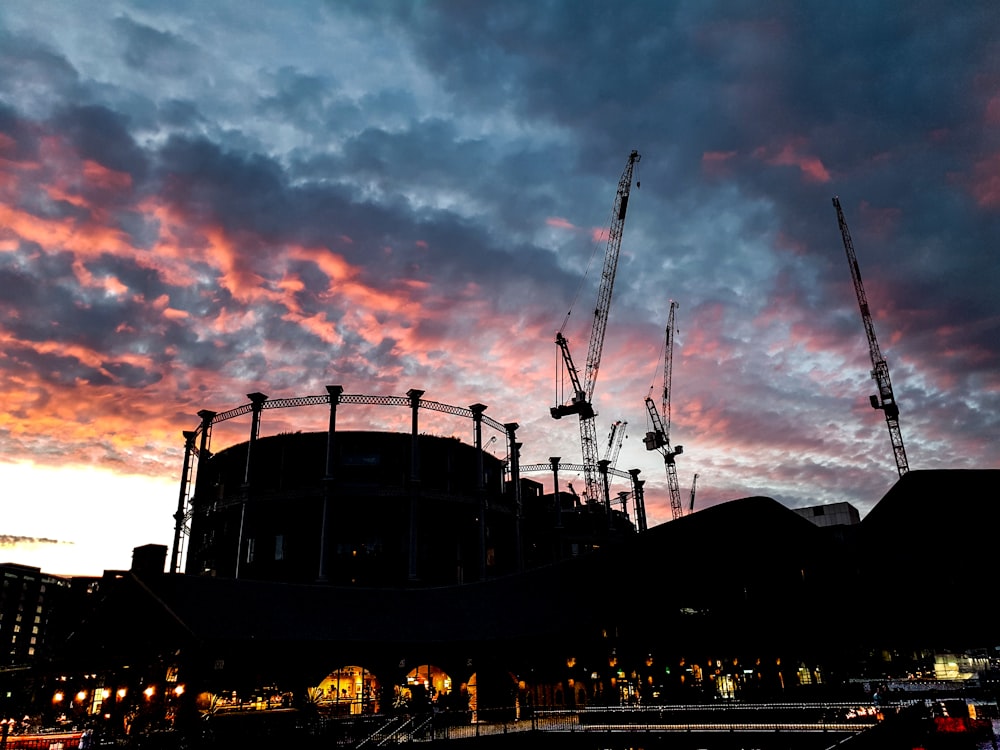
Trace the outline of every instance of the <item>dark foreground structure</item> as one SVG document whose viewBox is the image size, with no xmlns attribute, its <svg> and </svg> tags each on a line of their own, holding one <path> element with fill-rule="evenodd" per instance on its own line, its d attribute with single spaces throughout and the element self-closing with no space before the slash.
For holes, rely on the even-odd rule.
<svg viewBox="0 0 1000 750">
<path fill-rule="evenodd" d="M 583 728 L 601 710 L 626 711 L 653 748 L 666 709 L 682 705 L 824 705 L 816 722 L 842 725 L 851 706 L 872 708 L 929 694 L 996 703 L 999 636 L 991 613 L 996 587 L 995 530 L 1000 527 L 996 490 L 1000 471 L 909 471 L 859 524 L 821 527 L 767 497 L 744 497 L 644 530 L 610 496 L 582 501 L 569 493 L 549 493 L 484 452 L 483 445 L 412 433 L 298 433 L 258 439 L 256 421 L 249 442 L 214 454 L 203 452 L 186 515 L 190 522 L 187 573 L 179 573 L 164 547 L 136 548 L 131 571 L 110 571 L 92 588 L 69 635 L 49 660 L 1 676 L 4 715 L 33 715 L 46 725 L 93 726 L 101 736 L 148 744 L 155 737 L 203 739 L 209 720 L 217 737 L 228 731 L 246 746 L 276 735 L 347 745 L 409 737 L 486 737 L 488 726 L 546 731 L 545 717 L 574 716 L 577 747 L 586 747 Z M 948 715 L 921 719 L 977 720 L 955 706 Z"/>
</svg>

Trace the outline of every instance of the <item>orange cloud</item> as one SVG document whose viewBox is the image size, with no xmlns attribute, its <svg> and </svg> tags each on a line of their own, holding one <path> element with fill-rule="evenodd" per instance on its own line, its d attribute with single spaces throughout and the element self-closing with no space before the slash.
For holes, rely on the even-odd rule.
<svg viewBox="0 0 1000 750">
<path fill-rule="evenodd" d="M 85 160 L 83 167 L 83 177 L 91 186 L 111 191 L 125 191 L 132 188 L 132 180 L 131 175 L 110 169 L 90 160 Z"/>
</svg>

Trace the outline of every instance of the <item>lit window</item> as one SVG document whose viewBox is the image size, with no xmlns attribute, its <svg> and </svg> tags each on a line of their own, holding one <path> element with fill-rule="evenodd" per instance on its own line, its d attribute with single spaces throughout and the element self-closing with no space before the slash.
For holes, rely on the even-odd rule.
<svg viewBox="0 0 1000 750">
<path fill-rule="evenodd" d="M 283 560 L 284 556 L 284 535 L 276 535 L 275 539 L 274 560 Z"/>
</svg>

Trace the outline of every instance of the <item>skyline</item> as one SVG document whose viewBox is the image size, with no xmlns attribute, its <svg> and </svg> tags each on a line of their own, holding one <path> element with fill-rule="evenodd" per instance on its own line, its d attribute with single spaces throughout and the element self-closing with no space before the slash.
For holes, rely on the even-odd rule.
<svg viewBox="0 0 1000 750">
<path fill-rule="evenodd" d="M 0 559 L 73 575 L 127 567 L 133 546 L 171 541 L 183 452 L 182 431 L 196 429 L 199 409 L 232 409 L 257 390 L 273 399 L 322 394 L 333 383 L 354 394 L 402 395 L 416 387 L 430 400 L 461 406 L 482 402 L 493 420 L 520 423 L 521 464 L 582 461 L 577 418 L 552 420 L 559 329 L 583 370 L 615 187 L 631 149 L 639 152 L 595 395 L 599 441 L 617 419 L 629 422 L 617 468 L 641 468 L 650 526 L 671 518 L 662 456 L 644 449 L 645 397 L 659 386 L 668 307 L 677 301 L 670 428 L 684 501 L 698 472 L 697 508 L 760 494 L 792 507 L 847 501 L 865 514 L 898 479 L 885 417 L 869 405 L 871 361 L 832 199 L 839 196 L 852 236 L 881 351 L 889 365 L 910 469 L 1000 468 L 1000 321 L 995 290 L 1000 284 L 1000 75 L 999 8 L 982 1 L 941 12 L 937 4 L 708 3 L 478 2 L 270 4 L 121 2 L 13 2 L 0 6 L 0 389 L 0 483 L 5 487 Z M 349 408 L 338 412 L 338 429 L 409 429 L 406 410 Z M 323 408 L 267 411 L 260 434 L 326 428 Z M 237 420 L 212 434 L 216 449 L 246 438 L 247 422 Z M 421 422 L 472 443 L 468 424 L 421 415 Z M 584 478 L 559 474 L 579 489 Z"/>
</svg>

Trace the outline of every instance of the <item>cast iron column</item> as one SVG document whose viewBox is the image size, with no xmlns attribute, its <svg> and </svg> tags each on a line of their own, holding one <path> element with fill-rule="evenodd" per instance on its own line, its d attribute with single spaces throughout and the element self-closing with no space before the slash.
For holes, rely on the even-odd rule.
<svg viewBox="0 0 1000 750">
<path fill-rule="evenodd" d="M 252 462 L 254 450 L 259 434 L 261 412 L 264 404 L 268 397 L 261 393 L 256 392 L 246 395 L 251 401 L 252 415 L 250 436 L 248 444 L 243 488 L 244 492 L 242 502 L 238 538 L 237 553 L 234 578 L 239 578 L 246 513 L 250 497 L 252 474 Z"/>
<path fill-rule="evenodd" d="M 330 405 L 325 465 L 320 533 L 319 568 L 318 580 L 325 583 L 328 579 L 328 561 L 327 557 L 328 539 L 329 508 L 333 494 L 335 454 L 336 415 L 340 397 L 343 392 L 343 387 L 339 385 L 327 385 L 326 389 L 329 395 Z"/>
<path fill-rule="evenodd" d="M 516 431 L 519 427 L 519 423 L 506 423 L 504 426 L 508 434 L 508 438 L 515 517 L 515 537 L 516 567 L 517 572 L 522 569 L 523 555 L 521 547 L 521 518 L 522 514 L 521 501 L 521 489 L 519 471 L 519 450 L 522 444 L 516 441 Z"/>
<path fill-rule="evenodd" d="M 561 509 L 561 500 L 559 492 L 559 481 L 558 476 L 559 464 L 561 457 L 556 456 L 549 458 L 553 473 L 555 510 L 555 528 L 559 529 L 562 528 Z"/>
<path fill-rule="evenodd" d="M 184 526 L 184 521 L 187 509 L 187 497 L 189 489 L 189 480 L 192 454 L 195 448 L 196 431 L 182 431 L 185 441 L 185 445 L 181 479 L 177 509 L 174 515 L 175 525 L 170 569 L 170 573 L 179 573 L 181 550 L 181 542 Z"/>
<path fill-rule="evenodd" d="M 201 410 L 196 415 L 202 419 L 200 427 L 200 444 L 198 452 L 198 465 L 195 480 L 195 488 L 192 506 L 196 511 L 203 508 L 205 483 L 209 478 L 207 463 L 210 458 L 210 442 L 212 425 L 216 412 L 208 410 Z"/>
<path fill-rule="evenodd" d="M 604 501 L 606 508 L 606 516 L 609 532 L 612 527 L 612 514 L 609 491 L 608 468 L 611 462 L 607 459 L 598 460 L 598 468 L 602 478 L 603 494 Z"/>
<path fill-rule="evenodd" d="M 417 509 L 419 493 L 419 480 L 418 413 L 420 397 L 424 394 L 424 390 L 411 389 L 406 394 L 410 401 L 412 415 L 411 424 L 411 459 L 409 483 L 410 504 L 409 527 L 408 574 L 408 579 L 414 582 L 417 578 L 417 546 L 418 540 L 417 517 Z"/>
<path fill-rule="evenodd" d="M 485 580 L 487 568 L 486 561 L 486 524 L 487 502 L 484 481 L 484 461 L 482 439 L 482 416 L 487 407 L 480 402 L 469 407 L 473 414 L 475 445 L 477 457 L 477 470 L 476 491 L 478 496 L 479 516 L 479 580 Z"/>
<path fill-rule="evenodd" d="M 640 471 L 639 469 L 630 469 L 629 474 L 632 482 L 637 530 L 641 532 L 647 530 L 647 525 L 646 514 L 644 504 L 644 497 L 643 488 L 645 481 L 638 478 Z"/>
</svg>

